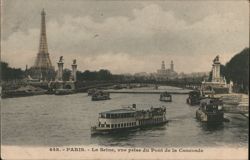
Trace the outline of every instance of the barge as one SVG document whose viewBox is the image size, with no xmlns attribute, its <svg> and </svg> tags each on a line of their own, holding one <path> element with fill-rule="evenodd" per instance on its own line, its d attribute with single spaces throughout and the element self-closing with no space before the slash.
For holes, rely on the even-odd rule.
<svg viewBox="0 0 250 160">
<path fill-rule="evenodd" d="M 199 121 L 209 123 L 222 123 L 224 120 L 223 101 L 218 98 L 205 98 L 200 101 L 200 106 L 198 110 L 196 112 L 196 117 Z"/>
<path fill-rule="evenodd" d="M 160 94 L 160 101 L 168 102 L 172 102 L 172 95 L 167 92 L 164 92 Z"/>
<path fill-rule="evenodd" d="M 135 104 L 131 105 L 133 106 L 128 106 L 128 107 L 99 113 L 99 115 L 98 122 L 96 126 L 91 127 L 91 134 L 106 133 L 116 132 L 138 128 L 150 126 L 159 125 L 167 123 L 166 114 L 166 107 L 162 106 L 157 108 L 151 107 L 150 109 L 146 110 L 137 110 Z"/>
<path fill-rule="evenodd" d="M 199 91 L 193 91 L 189 92 L 189 94 L 187 100 L 186 99 L 187 104 L 192 105 L 199 105 L 200 103 L 201 95 Z"/>
<path fill-rule="evenodd" d="M 72 89 L 56 89 L 54 94 L 57 95 L 66 95 L 75 93 L 76 92 Z"/>
<path fill-rule="evenodd" d="M 96 92 L 92 94 L 92 101 L 107 100 L 111 99 L 110 98 L 110 94 L 108 92 L 100 91 L 96 91 Z"/>
<path fill-rule="evenodd" d="M 36 87 L 29 85 L 25 86 L 22 86 L 18 88 L 13 90 L 9 90 L 3 91 L 2 96 L 2 98 L 8 98 L 23 97 L 27 96 L 40 95 L 45 94 L 46 90 L 42 89 L 43 88 Z"/>
</svg>

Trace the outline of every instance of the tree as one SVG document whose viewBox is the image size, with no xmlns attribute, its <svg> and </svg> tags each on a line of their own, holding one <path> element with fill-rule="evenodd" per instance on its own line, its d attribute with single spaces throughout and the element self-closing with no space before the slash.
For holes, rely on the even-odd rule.
<svg viewBox="0 0 250 160">
<path fill-rule="evenodd" d="M 99 72 L 97 74 L 99 80 L 111 80 L 112 79 L 112 75 L 110 71 L 108 70 L 101 69 L 100 71 L 99 69 Z"/>
<path fill-rule="evenodd" d="M 71 70 L 67 69 L 64 69 L 63 72 L 63 78 L 62 76 L 63 81 L 69 81 L 71 74 Z"/>
<path fill-rule="evenodd" d="M 24 71 L 23 71 L 19 68 L 13 68 L 9 67 L 8 63 L 4 62 L 1 62 L 1 71 L 0 76 L 1 74 L 1 80 L 5 81 L 12 80 L 16 80 L 24 78 Z"/>
<path fill-rule="evenodd" d="M 97 75 L 96 71 L 90 72 L 92 71 L 87 70 L 83 72 L 82 75 L 84 80 L 97 80 Z"/>
<path fill-rule="evenodd" d="M 235 83 L 243 86 L 243 90 L 248 90 L 249 86 L 249 48 L 245 48 L 245 49 L 241 51 L 241 52 L 237 54 L 233 57 L 231 59 L 227 64 L 226 62 L 225 68 L 226 72 L 225 75 L 228 80 L 232 80 Z"/>
</svg>

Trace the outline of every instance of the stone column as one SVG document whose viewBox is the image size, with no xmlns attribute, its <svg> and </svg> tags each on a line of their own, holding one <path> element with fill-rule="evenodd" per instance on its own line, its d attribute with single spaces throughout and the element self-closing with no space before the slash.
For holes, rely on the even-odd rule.
<svg viewBox="0 0 250 160">
<path fill-rule="evenodd" d="M 219 81 L 220 79 L 220 63 L 216 63 L 218 64 L 215 64 L 215 75 L 216 81 Z"/>
<path fill-rule="evenodd" d="M 212 76 L 212 81 L 215 82 L 219 82 L 220 80 L 220 67 L 219 56 L 218 56 L 214 59 L 213 63 L 214 61 L 213 65 Z"/>
<path fill-rule="evenodd" d="M 63 63 L 64 65 L 63 61 L 63 57 L 61 55 L 59 62 L 56 64 L 58 64 L 58 68 L 57 79 L 58 81 L 62 81 L 63 73 Z"/>
<path fill-rule="evenodd" d="M 77 70 L 77 66 L 75 58 L 73 61 L 72 68 L 72 79 L 73 81 L 77 81 L 77 75 L 76 74 Z"/>
</svg>

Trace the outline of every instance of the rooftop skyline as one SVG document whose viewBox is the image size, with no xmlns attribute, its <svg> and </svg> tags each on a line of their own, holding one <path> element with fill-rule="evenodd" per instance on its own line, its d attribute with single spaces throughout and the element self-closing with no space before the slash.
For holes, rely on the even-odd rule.
<svg viewBox="0 0 250 160">
<path fill-rule="evenodd" d="M 216 55 L 220 55 L 222 64 L 226 62 L 233 56 L 249 45 L 249 5 L 248 1 L 190 1 L 186 2 L 182 1 L 95 1 L 44 1 L 40 0 L 34 1 L 3 0 L 2 9 L 2 60 L 8 62 L 11 66 L 25 68 L 26 64 L 30 67 L 33 65 L 39 48 L 40 24 L 40 12 L 44 8 L 46 12 L 46 19 L 48 48 L 51 58 L 52 63 L 55 67 L 60 56 L 63 56 L 65 60 L 65 67 L 69 69 L 73 59 L 77 59 L 79 70 L 91 70 L 108 69 L 114 73 L 156 72 L 160 67 L 162 61 L 165 61 L 167 66 L 173 59 L 176 72 L 201 72 L 211 70 L 212 61 Z"/>
</svg>

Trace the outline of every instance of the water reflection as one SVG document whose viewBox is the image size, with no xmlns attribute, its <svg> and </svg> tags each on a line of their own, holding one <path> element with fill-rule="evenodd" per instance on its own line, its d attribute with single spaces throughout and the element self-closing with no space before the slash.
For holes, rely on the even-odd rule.
<svg viewBox="0 0 250 160">
<path fill-rule="evenodd" d="M 221 123 L 201 123 L 201 126 L 202 130 L 207 131 L 211 131 L 209 132 L 215 131 L 219 131 L 224 129 L 224 125 L 223 122 Z"/>
</svg>

